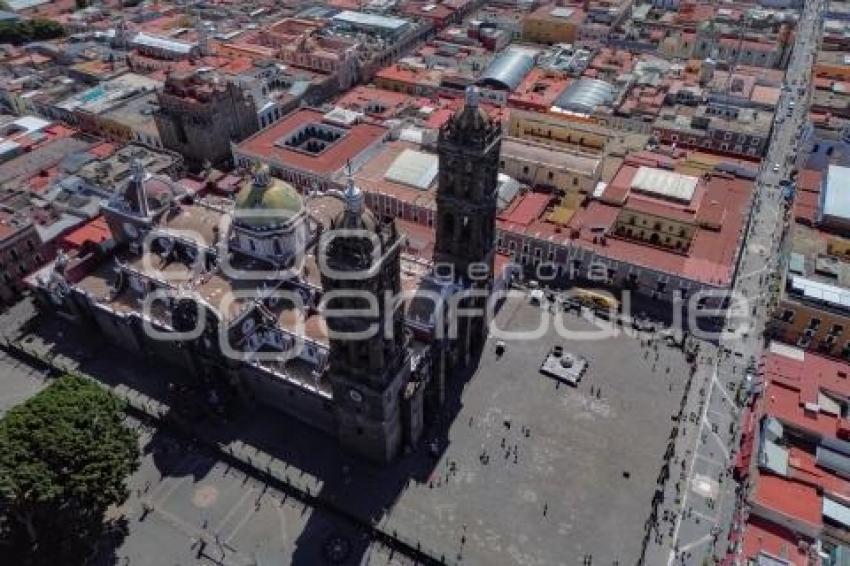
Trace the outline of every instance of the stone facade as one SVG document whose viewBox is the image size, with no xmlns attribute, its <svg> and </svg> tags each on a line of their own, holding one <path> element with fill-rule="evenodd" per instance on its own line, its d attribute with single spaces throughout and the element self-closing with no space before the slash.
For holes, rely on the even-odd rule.
<svg viewBox="0 0 850 566">
<path fill-rule="evenodd" d="M 157 93 L 158 110 L 155 119 L 161 141 L 164 146 L 183 155 L 189 168 L 198 170 L 207 162 L 214 166 L 231 161 L 231 142 L 238 142 L 248 137 L 259 129 L 256 101 L 243 89 L 233 82 L 222 82 L 213 77 L 205 77 L 201 74 L 183 75 L 172 74 L 167 80 L 163 89 Z"/>
<path fill-rule="evenodd" d="M 105 340 L 137 354 L 163 360 L 186 369 L 186 379 L 198 383 L 221 399 L 238 399 L 245 404 L 262 403 L 335 436 L 346 450 L 379 463 L 386 463 L 419 441 L 425 419 L 424 392 L 430 380 L 432 352 L 427 336 L 414 337 L 405 318 L 404 302 L 380 304 L 377 314 L 331 316 L 335 308 L 360 308 L 332 302 L 330 292 L 356 289 L 383 298 L 384 292 L 400 296 L 403 240 L 393 223 L 379 221 L 359 204 L 357 214 L 351 212 L 349 192 L 303 199 L 291 185 L 269 176 L 267 167 L 259 167 L 252 180 L 244 182 L 235 202 L 190 198 L 165 177 L 149 175 L 135 162 L 130 180 L 103 211 L 116 243 L 113 254 L 81 258 L 61 257 L 28 279 L 43 308 L 104 336 Z M 390 329 L 360 341 L 333 334 L 371 324 Z M 324 247 L 322 237 L 340 228 L 364 229 L 375 238 L 337 238 Z M 361 270 L 375 251 L 376 261 L 364 278 L 348 279 L 333 274 Z M 336 272 L 325 272 L 323 257 Z"/>
<path fill-rule="evenodd" d="M 325 310 L 330 336 L 330 358 L 329 376 L 332 386 L 339 437 L 343 445 L 376 461 L 389 461 L 397 455 L 405 440 L 414 445 L 422 430 L 422 382 L 412 381 L 408 333 L 404 325 L 404 313 L 399 302 L 385 300 L 386 296 L 397 297 L 401 291 L 400 252 L 403 242 L 393 221 L 379 221 L 370 211 L 363 209 L 362 193 L 350 181 L 346 194 L 346 210 L 335 219 L 320 251 L 329 269 L 322 269 L 322 282 L 327 298 Z M 369 309 L 367 296 L 376 299 L 376 308 Z M 372 310 L 361 315 L 350 313 L 354 309 Z M 346 311 L 344 316 L 331 316 L 335 311 Z"/>
<path fill-rule="evenodd" d="M 440 167 L 437 201 L 437 235 L 434 258 L 437 277 L 451 278 L 460 288 L 489 292 L 493 289 L 499 160 L 501 145 L 501 125 L 495 122 L 479 107 L 477 90 L 473 87 L 467 90 L 466 104 L 440 131 L 438 147 Z M 482 346 L 486 336 L 486 322 L 483 316 L 464 318 L 459 322 L 457 349 L 468 356 Z M 476 297 L 459 304 L 461 308 L 484 308 L 487 299 Z"/>
<path fill-rule="evenodd" d="M 19 299 L 24 287 L 22 279 L 29 272 L 43 263 L 45 252 L 34 225 L 29 219 L 19 219 L 4 215 L 4 211 L 0 208 L 0 305 L 13 303 Z"/>
</svg>

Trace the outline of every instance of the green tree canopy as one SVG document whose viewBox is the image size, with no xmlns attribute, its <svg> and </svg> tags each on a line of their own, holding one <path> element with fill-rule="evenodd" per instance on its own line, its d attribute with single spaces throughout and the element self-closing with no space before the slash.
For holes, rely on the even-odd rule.
<svg viewBox="0 0 850 566">
<path fill-rule="evenodd" d="M 104 527 L 104 514 L 110 505 L 119 504 L 127 498 L 126 478 L 138 467 L 139 453 L 137 433 L 124 425 L 123 404 L 110 393 L 82 378 L 65 376 L 55 382 L 30 400 L 8 412 L 0 422 L 0 541 L 10 546 L 16 557 L 10 564 L 73 564 L 88 552 Z M 6 552 L 0 547 L 0 556 Z"/>
<path fill-rule="evenodd" d="M 65 35 L 65 29 L 61 24 L 53 20 L 35 18 L 30 20 L 8 21 L 0 22 L 0 43 L 11 43 L 17 45 L 33 41 L 37 41 L 55 39 Z"/>
</svg>

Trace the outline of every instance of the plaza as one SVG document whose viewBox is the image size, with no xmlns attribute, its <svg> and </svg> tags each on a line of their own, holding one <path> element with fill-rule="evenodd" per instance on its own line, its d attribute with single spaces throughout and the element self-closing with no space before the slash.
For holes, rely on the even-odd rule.
<svg viewBox="0 0 850 566">
<path fill-rule="evenodd" d="M 289 527 L 290 547 L 279 544 L 271 549 L 259 539 L 233 544 L 234 552 L 288 556 L 293 548 L 312 548 L 319 530 L 327 535 L 329 517 L 348 528 L 347 539 L 358 541 L 358 525 L 373 525 L 448 563 L 491 564 L 508 562 L 534 564 L 574 563 L 588 555 L 605 563 L 634 564 L 642 550 L 642 542 L 667 444 L 690 369 L 681 351 L 646 332 L 632 336 L 616 326 L 617 335 L 595 340 L 563 337 L 564 330 L 592 334 L 609 322 L 531 304 L 524 293 L 506 300 L 494 325 L 515 334 L 533 330 L 545 319 L 547 328 L 538 338 L 498 337 L 494 330 L 471 378 L 452 382 L 445 411 L 434 426 L 427 430 L 418 448 L 387 468 L 374 467 L 322 441 L 321 432 L 262 407 L 236 413 L 225 422 L 207 423 L 204 434 L 216 442 L 268 455 L 317 496 L 345 517 L 321 512 Z M 181 380 L 180 371 L 150 362 L 117 364 L 128 355 L 73 334 L 66 323 L 49 319 L 23 340 L 32 348 L 39 348 L 103 381 L 168 402 L 167 383 Z M 164 511 L 200 498 L 228 509 L 237 504 L 247 510 L 250 497 L 238 489 L 198 491 L 202 485 L 220 482 L 221 468 L 196 462 L 168 463 L 179 470 L 171 493 L 155 492 L 153 506 Z M 589 361 L 588 371 L 576 388 L 540 374 L 539 363 L 556 344 Z M 243 519 L 219 517 L 222 527 L 235 528 Z M 355 546 L 354 556 L 366 561 L 369 544 Z M 191 522 L 203 524 L 202 511 L 190 506 Z M 497 357 L 494 344 L 503 339 L 506 352 Z"/>
</svg>

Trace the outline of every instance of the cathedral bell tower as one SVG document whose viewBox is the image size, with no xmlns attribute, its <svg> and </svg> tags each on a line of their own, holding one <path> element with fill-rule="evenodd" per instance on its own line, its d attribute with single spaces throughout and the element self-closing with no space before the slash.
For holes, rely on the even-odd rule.
<svg viewBox="0 0 850 566">
<path fill-rule="evenodd" d="M 434 258 L 436 275 L 442 278 L 449 278 L 461 288 L 482 290 L 489 293 L 493 288 L 495 244 L 495 225 L 497 210 L 497 191 L 501 138 L 501 125 L 491 119 L 485 111 L 479 107 L 479 95 L 476 87 L 467 87 L 464 107 L 456 113 L 440 131 L 438 147 L 439 159 L 439 184 L 437 194 L 437 233 Z M 471 352 L 480 350 L 486 338 L 487 326 L 486 315 L 459 319 L 455 350 L 466 357 L 468 363 Z M 477 297 L 461 303 L 462 308 L 485 309 L 486 298 Z"/>
<path fill-rule="evenodd" d="M 325 294 L 323 309 L 329 331 L 330 353 L 329 377 L 332 387 L 339 439 L 345 448 L 377 462 L 388 462 L 397 455 L 405 439 L 402 405 L 405 389 L 410 379 L 411 364 L 401 305 L 385 300 L 385 296 L 398 297 L 401 288 L 400 255 L 403 241 L 392 222 L 379 221 L 364 205 L 362 193 L 349 177 L 348 186 L 343 196 L 345 207 L 321 238 L 319 248 L 322 283 Z M 367 297 L 374 298 L 372 305 Z"/>
</svg>

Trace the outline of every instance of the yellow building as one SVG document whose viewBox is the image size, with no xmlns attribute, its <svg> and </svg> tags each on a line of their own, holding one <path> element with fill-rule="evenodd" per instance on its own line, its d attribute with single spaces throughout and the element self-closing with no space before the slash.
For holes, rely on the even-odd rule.
<svg viewBox="0 0 850 566">
<path fill-rule="evenodd" d="M 502 140 L 500 168 L 502 172 L 528 185 L 552 189 L 559 194 L 566 194 L 572 192 L 591 193 L 600 177 L 602 166 L 602 159 L 599 154 L 581 153 L 558 150 L 542 144 L 516 138 L 507 137 Z"/>
<path fill-rule="evenodd" d="M 565 115 L 545 114 L 523 110 L 513 109 L 510 114 L 508 132 L 510 136 L 550 146 L 570 149 L 586 153 L 601 153 L 612 134 L 607 128 L 582 121 L 576 121 Z"/>
<path fill-rule="evenodd" d="M 664 247 L 685 252 L 689 247 L 697 227 L 691 223 L 654 215 L 625 208 L 620 212 L 615 225 L 615 234 L 625 237 L 645 242 L 651 245 Z"/>
<path fill-rule="evenodd" d="M 603 158 L 600 154 L 582 153 L 558 149 L 531 141 L 506 136 L 501 143 L 500 171 L 536 189 L 550 190 L 561 198 L 547 218 L 551 222 L 563 225 L 567 224 L 576 210 L 593 191 L 603 172 Z"/>
<path fill-rule="evenodd" d="M 558 6 L 550 4 L 542 7 L 529 14 L 523 19 L 522 32 L 524 41 L 549 45 L 559 43 L 574 43 L 578 34 L 578 31 L 585 19 L 585 13 L 579 8 Z"/>
</svg>

